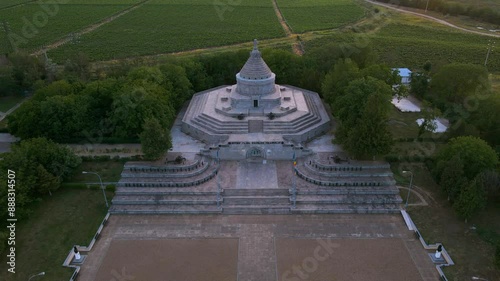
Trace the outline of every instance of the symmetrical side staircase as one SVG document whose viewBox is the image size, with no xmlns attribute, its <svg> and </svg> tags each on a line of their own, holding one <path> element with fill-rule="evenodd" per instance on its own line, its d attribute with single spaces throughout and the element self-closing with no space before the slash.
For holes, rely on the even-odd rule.
<svg viewBox="0 0 500 281">
<path fill-rule="evenodd" d="M 372 162 L 336 163 L 321 160 L 314 156 L 302 159 L 295 168 L 296 188 L 250 188 L 238 189 L 230 187 L 217 187 L 218 164 L 211 158 L 201 155 L 193 162 L 186 165 L 160 165 L 154 166 L 143 163 L 131 162 L 126 164 L 109 212 L 115 214 L 261 214 L 330 213 L 394 213 L 399 212 L 402 201 L 388 164 Z"/>
</svg>

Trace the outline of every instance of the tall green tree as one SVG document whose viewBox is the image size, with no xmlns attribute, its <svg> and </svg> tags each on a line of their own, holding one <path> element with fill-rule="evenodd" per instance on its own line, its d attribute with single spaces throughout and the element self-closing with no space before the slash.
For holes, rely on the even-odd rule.
<svg viewBox="0 0 500 281">
<path fill-rule="evenodd" d="M 24 216 L 29 214 L 29 205 L 34 201 L 50 192 L 58 189 L 62 180 L 66 178 L 72 173 L 73 169 L 80 165 L 81 159 L 73 154 L 69 149 L 44 138 L 32 138 L 34 139 L 24 140 L 17 144 L 13 145 L 10 152 L 2 154 L 0 158 L 4 158 L 0 163 L 0 199 L 6 203 L 7 189 L 6 185 L 7 181 L 7 170 L 14 170 L 16 174 L 16 201 L 17 211 L 20 216 Z M 0 213 L 2 217 L 6 216 L 5 209 L 1 209 Z"/>
<path fill-rule="evenodd" d="M 392 95 L 391 87 L 383 81 L 370 77 L 362 78 L 353 81 L 346 87 L 344 95 L 338 98 L 335 103 L 336 115 L 339 121 L 339 125 L 336 134 L 337 141 L 344 145 L 345 149 L 357 157 L 368 157 L 388 153 L 392 144 L 392 137 L 387 127 L 388 113 L 391 105 L 390 102 Z"/>
<path fill-rule="evenodd" d="M 358 66 L 353 61 L 349 59 L 340 60 L 336 63 L 331 71 L 326 75 L 322 86 L 322 90 L 323 98 L 331 105 L 335 107 L 337 100 L 344 95 L 348 86 L 350 82 L 355 80 L 361 77 L 361 75 Z"/>
<path fill-rule="evenodd" d="M 112 106 L 112 110 L 110 118 L 112 124 L 114 128 L 114 136 L 128 139 L 137 138 L 142 131 L 143 121 L 149 118 L 156 118 L 164 128 L 169 128 L 173 122 L 175 116 L 175 112 L 169 97 L 169 93 L 164 88 L 157 84 L 153 83 L 147 83 L 141 82 L 141 86 L 125 86 L 120 92 L 116 93 Z"/>
<path fill-rule="evenodd" d="M 158 159 L 172 146 L 170 134 L 167 128 L 162 127 L 160 123 L 156 118 L 150 118 L 145 120 L 142 133 L 140 134 L 140 138 L 142 150 L 146 159 L 150 160 L 154 160 Z"/>
<path fill-rule="evenodd" d="M 478 65 L 453 63 L 442 67 L 432 78 L 431 85 L 430 85 L 432 94 L 441 99 L 449 102 L 462 103 L 468 97 L 476 95 L 483 95 L 489 91 L 490 91 L 491 87 L 488 77 L 488 73 L 485 67 Z"/>
<path fill-rule="evenodd" d="M 193 86 L 187 77 L 186 71 L 183 67 L 169 63 L 161 66 L 160 69 L 163 74 L 165 78 L 163 84 L 167 90 L 170 94 L 171 100 L 173 106 L 176 110 L 180 110 L 184 103 L 190 99 L 194 93 Z"/>
<path fill-rule="evenodd" d="M 453 207 L 458 215 L 466 221 L 481 210 L 486 206 L 486 199 L 484 191 L 478 183 L 477 180 L 473 180 L 466 184 L 463 188 L 460 193 L 456 201 L 454 202 Z"/>
<path fill-rule="evenodd" d="M 451 139 L 447 145 L 438 152 L 435 158 L 437 165 L 434 174 L 439 178 L 449 161 L 456 156 L 460 157 L 464 164 L 464 174 L 466 178 L 470 180 L 474 179 L 477 175 L 483 171 L 495 169 L 498 164 L 498 157 L 494 149 L 483 140 L 479 138 L 470 136 L 464 136 Z"/>
<path fill-rule="evenodd" d="M 454 157 L 449 160 L 444 168 L 439 181 L 440 186 L 447 195 L 449 201 L 453 202 L 456 200 L 464 186 L 468 183 L 468 181 L 464 174 L 464 164 L 459 155 L 455 155 Z"/>
</svg>

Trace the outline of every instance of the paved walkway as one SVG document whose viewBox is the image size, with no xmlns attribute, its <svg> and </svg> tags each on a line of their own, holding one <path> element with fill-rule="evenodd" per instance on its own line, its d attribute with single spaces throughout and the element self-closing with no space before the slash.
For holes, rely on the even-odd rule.
<svg viewBox="0 0 500 281">
<path fill-rule="evenodd" d="M 274 216 L 218 215 L 138 216 L 116 216 L 112 215 L 92 251 L 88 256 L 79 275 L 79 281 L 87 281 L 94 280 L 99 270 L 107 272 L 111 269 L 101 267 L 109 257 L 108 252 L 113 240 L 160 240 L 171 241 L 170 239 L 239 238 L 237 276 L 234 280 L 243 281 L 266 281 L 287 280 L 282 278 L 282 272 L 277 272 L 277 261 L 281 257 L 276 252 L 276 239 L 297 239 L 298 243 L 305 239 L 322 239 L 324 243 L 337 245 L 343 241 L 350 241 L 354 239 L 362 239 L 368 243 L 377 243 L 378 239 L 382 243 L 388 239 L 401 241 L 407 249 L 397 249 L 385 248 L 376 254 L 393 258 L 395 254 L 404 253 L 406 259 L 411 260 L 410 269 L 417 272 L 418 280 L 427 281 L 434 281 L 439 279 L 436 269 L 428 257 L 427 253 L 406 227 L 401 215 L 280 215 Z M 365 272 L 379 270 L 368 264 L 361 264 L 357 267 Z M 393 268 L 389 270 L 404 271 L 410 268 Z M 135 280 L 142 280 L 140 276 L 135 276 Z M 201 255 L 198 251 L 192 255 Z M 386 280 L 395 280 L 388 276 Z M 346 261 L 340 257 L 340 261 Z"/>
<path fill-rule="evenodd" d="M 266 164 L 259 162 L 257 163 L 245 161 L 239 161 L 238 163 L 236 188 L 278 188 L 278 179 L 276 166 L 275 161 L 268 160 Z"/>
</svg>

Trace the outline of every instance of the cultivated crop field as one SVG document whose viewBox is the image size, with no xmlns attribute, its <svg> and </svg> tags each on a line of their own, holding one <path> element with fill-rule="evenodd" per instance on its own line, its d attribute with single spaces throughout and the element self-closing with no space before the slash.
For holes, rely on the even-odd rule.
<svg viewBox="0 0 500 281">
<path fill-rule="evenodd" d="M 2 0 L 0 3 L 0 9 L 3 8 L 26 2 L 25 0 Z"/>
<path fill-rule="evenodd" d="M 108 0 L 70 0 L 65 4 L 53 4 L 39 5 L 42 3 L 55 3 L 49 1 L 43 2 L 37 1 L 29 4 L 18 6 L 12 8 L 0 10 L 0 20 L 8 22 L 10 26 L 9 42 L 12 42 L 17 48 L 29 51 L 32 51 L 55 41 L 66 37 L 70 34 L 106 18 L 140 1 L 141 0 L 120 0 L 116 1 Z M 5 48 L 11 47 L 6 44 L 0 44 L 0 52 L 5 53 Z M 3 40 L 6 34 L 2 31 L 0 36 Z"/>
<path fill-rule="evenodd" d="M 353 22 L 361 18 L 365 14 L 362 8 L 351 0 L 277 0 L 278 5 L 282 13 L 289 25 L 295 33 L 300 33 L 308 31 L 335 28 L 342 26 L 348 23 Z"/>
<path fill-rule="evenodd" d="M 152 0 L 123 16 L 80 38 L 80 43 L 64 45 L 50 53 L 56 61 L 63 60 L 72 54 L 82 51 L 88 54 L 92 60 L 99 60 L 165 53 L 224 45 L 249 41 L 255 38 L 263 39 L 281 37 L 285 35 L 275 14 L 270 0 L 250 0 L 232 1 L 239 4 L 231 6 L 224 2 L 209 0 Z"/>
<path fill-rule="evenodd" d="M 420 25 L 406 24 L 402 22 L 388 24 L 371 37 L 374 47 L 382 60 L 388 64 L 395 67 L 421 67 L 426 61 L 430 61 L 437 65 L 447 64 L 453 62 L 480 64 L 484 63 L 486 55 L 489 37 L 455 31 L 451 29 L 433 25 Z M 488 69 L 491 71 L 500 71 L 500 55 L 496 55 L 492 54 L 488 62 Z"/>
</svg>

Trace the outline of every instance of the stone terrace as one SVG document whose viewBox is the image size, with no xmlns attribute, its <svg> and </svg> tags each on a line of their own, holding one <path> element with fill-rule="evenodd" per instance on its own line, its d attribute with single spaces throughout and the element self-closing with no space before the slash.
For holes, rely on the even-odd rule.
<svg viewBox="0 0 500 281">
<path fill-rule="evenodd" d="M 295 186 L 297 191 L 296 200 L 296 207 L 291 209 L 291 213 L 395 213 L 399 212 L 402 201 L 388 164 L 383 163 L 352 161 L 344 163 L 336 163 L 331 159 L 332 153 L 320 153 L 311 157 L 299 160 L 296 169 L 296 177 L 279 177 L 280 186 Z M 278 173 L 285 173 L 292 170 L 291 163 L 284 162 L 278 166 Z"/>
<path fill-rule="evenodd" d="M 128 162 L 124 167 L 121 179 L 118 184 L 117 189 L 110 212 L 114 214 L 159 214 L 220 213 L 221 209 L 217 205 L 217 194 L 214 179 L 218 172 L 219 167 L 212 159 L 200 156 L 186 164 L 178 165 L 174 164 L 160 165 L 153 165 L 141 162 Z"/>
</svg>

